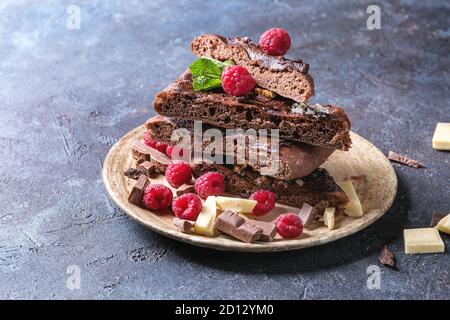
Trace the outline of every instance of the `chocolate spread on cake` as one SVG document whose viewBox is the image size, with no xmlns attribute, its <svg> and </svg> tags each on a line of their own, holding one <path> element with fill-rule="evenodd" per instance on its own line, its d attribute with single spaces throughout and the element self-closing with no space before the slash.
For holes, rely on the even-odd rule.
<svg viewBox="0 0 450 320">
<path fill-rule="evenodd" d="M 242 38 L 236 38 L 232 39 L 228 38 L 223 38 L 224 42 L 230 45 L 236 45 L 242 47 L 247 53 L 250 59 L 261 66 L 269 69 L 275 71 L 292 70 L 296 70 L 304 74 L 308 73 L 309 69 L 309 64 L 303 63 L 301 59 L 291 60 L 286 59 L 280 56 L 272 56 L 265 53 L 255 44 L 247 37 Z"/>
</svg>

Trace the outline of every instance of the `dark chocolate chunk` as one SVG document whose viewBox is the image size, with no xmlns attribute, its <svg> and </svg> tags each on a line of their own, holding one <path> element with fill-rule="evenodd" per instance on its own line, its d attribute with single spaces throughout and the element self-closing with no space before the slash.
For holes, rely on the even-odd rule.
<svg viewBox="0 0 450 320">
<path fill-rule="evenodd" d="M 395 270 L 395 257 L 394 253 L 390 251 L 387 245 L 384 245 L 379 255 L 379 260 L 383 265 L 387 267 L 394 268 Z"/>
<path fill-rule="evenodd" d="M 299 213 L 299 216 L 302 221 L 304 227 L 309 227 L 314 220 L 317 215 L 317 209 L 305 202 L 302 207 Z"/>
<path fill-rule="evenodd" d="M 128 168 L 124 173 L 124 175 L 132 179 L 136 180 L 141 176 L 139 175 L 144 174 L 143 172 L 134 168 Z"/>
<path fill-rule="evenodd" d="M 434 227 L 438 224 L 440 220 L 444 218 L 444 217 L 448 215 L 447 214 L 439 213 L 433 213 L 431 222 L 431 226 Z"/>
<path fill-rule="evenodd" d="M 146 187 L 148 186 L 150 182 L 147 176 L 143 174 L 142 174 L 136 182 L 129 193 L 128 202 L 137 205 L 141 205 L 142 203 L 142 197 Z"/>
<path fill-rule="evenodd" d="M 410 158 L 396 153 L 391 151 L 389 151 L 388 158 L 390 160 L 396 162 L 415 168 L 421 168 L 425 167 L 423 164 L 417 161 Z"/>
</svg>

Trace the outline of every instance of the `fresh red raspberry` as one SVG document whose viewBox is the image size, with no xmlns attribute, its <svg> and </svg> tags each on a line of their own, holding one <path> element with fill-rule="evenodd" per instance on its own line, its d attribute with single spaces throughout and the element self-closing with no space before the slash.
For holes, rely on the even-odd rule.
<svg viewBox="0 0 450 320">
<path fill-rule="evenodd" d="M 167 167 L 165 174 L 165 176 L 169 184 L 175 188 L 180 187 L 183 183 L 189 183 L 192 179 L 192 169 L 190 165 L 183 161 L 177 160 L 171 162 Z"/>
<path fill-rule="evenodd" d="M 150 134 L 148 133 L 147 132 L 144 136 L 144 143 L 148 146 L 159 151 L 160 152 L 165 154 L 166 152 L 167 144 L 163 142 L 160 142 L 152 139 Z"/>
<path fill-rule="evenodd" d="M 195 221 L 199 214 L 202 209 L 202 203 L 200 199 L 196 194 L 192 193 L 186 193 L 175 199 L 172 203 L 172 209 L 176 216 L 181 219 L 190 220 Z"/>
<path fill-rule="evenodd" d="M 279 234 L 284 238 L 295 238 L 302 234 L 303 230 L 303 224 L 300 218 L 297 214 L 291 213 L 287 213 L 279 216 L 276 220 L 276 229 Z"/>
<path fill-rule="evenodd" d="M 167 144 L 163 142 L 156 142 L 156 144 L 154 148 L 155 149 L 164 154 L 166 153 Z"/>
<path fill-rule="evenodd" d="M 222 86 L 225 92 L 230 95 L 235 96 L 241 96 L 249 94 L 254 88 L 256 84 L 255 81 L 246 68 L 237 65 L 233 65 L 225 68 L 221 76 Z"/>
<path fill-rule="evenodd" d="M 223 193 L 225 189 L 225 183 L 223 175 L 217 172 L 207 172 L 195 180 L 195 191 L 201 198 L 205 199 L 209 196 L 217 196 Z"/>
<path fill-rule="evenodd" d="M 277 56 L 281 56 L 285 54 L 289 49 L 291 45 L 291 40 L 288 32 L 283 29 L 279 28 L 273 28 L 264 32 L 261 36 L 259 40 L 259 45 L 262 50 L 266 53 L 270 55 Z"/>
<path fill-rule="evenodd" d="M 172 156 L 173 151 L 175 147 L 176 146 L 171 145 L 167 145 L 166 152 L 165 150 L 166 155 L 172 158 Z M 178 154 L 179 155 L 173 155 L 175 157 L 177 157 L 182 158 L 184 154 L 184 149 L 182 148 L 180 148 Z"/>
<path fill-rule="evenodd" d="M 276 196 L 273 192 L 266 190 L 257 190 L 257 191 L 252 194 L 251 193 L 250 199 L 252 200 L 256 200 L 257 204 L 251 213 L 255 216 L 261 216 L 266 214 L 272 210 L 275 206 Z"/>
<path fill-rule="evenodd" d="M 148 146 L 152 148 L 155 148 L 156 146 L 157 141 L 156 141 L 152 139 L 150 134 L 148 133 L 147 132 L 144 136 L 144 143 Z"/>
<path fill-rule="evenodd" d="M 173 194 L 169 187 L 159 184 L 151 184 L 145 189 L 143 197 L 143 204 L 148 208 L 152 210 L 159 211 L 163 210 L 168 208 L 172 202 L 173 198 Z"/>
</svg>

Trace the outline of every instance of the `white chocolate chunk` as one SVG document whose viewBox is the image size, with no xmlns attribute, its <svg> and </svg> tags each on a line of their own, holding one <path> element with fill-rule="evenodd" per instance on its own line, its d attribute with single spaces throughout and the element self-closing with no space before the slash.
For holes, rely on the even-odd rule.
<svg viewBox="0 0 450 320">
<path fill-rule="evenodd" d="M 246 199 L 237 198 L 225 197 L 218 196 L 220 197 L 216 197 L 216 202 L 219 209 L 224 211 L 225 210 L 229 210 L 240 213 L 244 213 L 244 214 L 252 212 L 258 201 Z"/>
<path fill-rule="evenodd" d="M 450 123 L 437 123 L 437 124 L 433 137 L 432 142 L 432 146 L 434 149 L 441 150 L 450 150 Z"/>
<path fill-rule="evenodd" d="M 210 195 L 203 204 L 203 206 L 194 226 L 195 233 L 201 234 L 210 237 L 215 237 L 215 232 L 214 228 L 216 219 L 217 219 L 218 213 L 216 206 L 216 197 Z"/>
<path fill-rule="evenodd" d="M 444 233 L 450 234 L 450 214 L 448 214 L 448 215 L 441 219 L 438 223 L 436 227 L 438 230 Z"/>
<path fill-rule="evenodd" d="M 404 229 L 404 238 L 405 252 L 406 254 L 429 253 L 439 253 L 444 252 L 445 248 L 442 240 L 437 229 L 433 228 L 420 228 L 416 229 Z"/>
<path fill-rule="evenodd" d="M 335 227 L 335 210 L 337 210 L 333 207 L 329 207 L 325 209 L 323 216 L 324 223 L 328 228 L 329 230 L 333 230 Z"/>
<path fill-rule="evenodd" d="M 362 206 L 357 194 L 351 181 L 352 180 L 346 180 L 342 181 L 336 182 L 338 185 L 345 193 L 349 199 L 349 201 L 344 208 L 344 212 L 349 216 L 354 217 L 361 217 L 363 214 Z"/>
</svg>

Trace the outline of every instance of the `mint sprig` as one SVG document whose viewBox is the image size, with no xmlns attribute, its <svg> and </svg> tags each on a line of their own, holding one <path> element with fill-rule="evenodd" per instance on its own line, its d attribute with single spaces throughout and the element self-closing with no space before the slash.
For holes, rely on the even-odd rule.
<svg viewBox="0 0 450 320">
<path fill-rule="evenodd" d="M 203 57 L 194 61 L 189 67 L 190 70 L 193 76 L 193 87 L 195 91 L 210 90 L 216 88 L 220 88 L 222 84 L 221 81 L 221 76 L 223 71 L 226 67 L 234 64 L 233 62 L 228 60 L 223 62 L 211 58 Z"/>
</svg>

